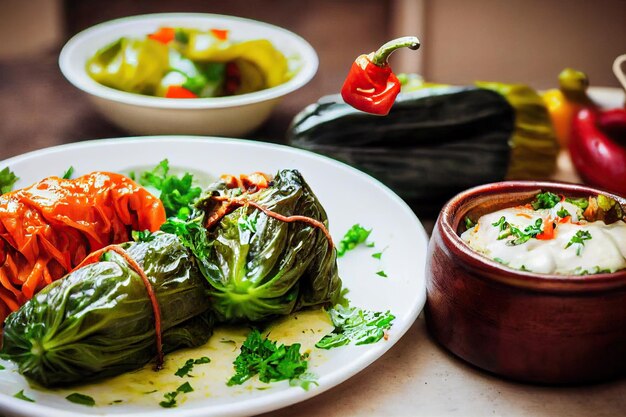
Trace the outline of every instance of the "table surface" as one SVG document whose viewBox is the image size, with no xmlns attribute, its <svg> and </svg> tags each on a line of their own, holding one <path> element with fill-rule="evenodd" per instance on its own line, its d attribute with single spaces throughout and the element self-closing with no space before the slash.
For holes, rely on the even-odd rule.
<svg viewBox="0 0 626 417">
<path fill-rule="evenodd" d="M 405 336 L 384 356 L 359 374 L 333 389 L 305 402 L 268 414 L 275 417 L 286 416 L 360 416 L 455 415 L 470 416 L 477 415 L 538 416 L 560 415 L 575 416 L 605 416 L 624 415 L 626 408 L 626 379 L 598 385 L 575 387 L 546 387 L 520 384 L 503 380 L 483 372 L 457 359 L 437 345 L 428 335 L 421 315 Z M 88 139 L 122 136 L 127 135 L 102 119 L 79 92 L 72 88 L 60 75 L 56 66 L 56 54 L 53 50 L 49 55 L 40 58 L 38 63 L 20 61 L 0 62 L 0 128 L 0 160 L 35 149 Z M 288 123 L 302 105 L 295 99 L 287 99 L 264 127 L 254 134 L 254 139 L 280 142 Z M 566 155 L 561 155 L 559 172 L 556 180 L 577 181 Z M 432 219 L 423 219 L 427 229 L 432 227 Z"/>
</svg>

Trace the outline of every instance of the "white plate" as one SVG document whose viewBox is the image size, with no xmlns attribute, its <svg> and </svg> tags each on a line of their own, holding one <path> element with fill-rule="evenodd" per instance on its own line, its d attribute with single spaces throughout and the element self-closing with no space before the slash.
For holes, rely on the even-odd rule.
<svg viewBox="0 0 626 417">
<path fill-rule="evenodd" d="M 388 339 L 372 345 L 343 347 L 326 351 L 317 350 L 310 360 L 311 370 L 318 375 L 319 386 L 306 391 L 299 387 L 291 387 L 285 382 L 273 384 L 269 390 L 224 389 L 208 398 L 191 398 L 175 409 L 162 409 L 156 402 L 145 405 L 115 405 L 90 408 L 68 402 L 63 395 L 35 390 L 12 369 L 0 371 L 0 414 L 40 417 L 90 415 L 137 416 L 230 416 L 262 413 L 305 400 L 333 387 L 362 370 L 389 350 L 410 327 L 425 304 L 425 279 L 424 272 L 427 243 L 427 236 L 421 224 L 407 205 L 389 189 L 374 179 L 348 166 L 318 155 L 284 146 L 248 141 L 211 138 L 174 137 L 170 136 L 104 140 L 78 143 L 41 150 L 6 160 L 0 166 L 9 166 L 21 179 L 16 186 L 26 186 L 49 175 L 60 175 L 72 164 L 78 174 L 99 170 L 121 171 L 136 166 L 154 165 L 164 158 L 168 158 L 171 165 L 204 172 L 215 176 L 225 173 L 239 174 L 257 171 L 274 172 L 282 168 L 296 168 L 301 172 L 327 210 L 332 234 L 337 242 L 353 224 L 358 223 L 373 230 L 370 236 L 377 248 L 359 247 L 339 259 L 339 270 L 345 286 L 350 289 L 349 297 L 354 305 L 377 311 L 391 310 L 396 317 Z M 37 403 L 31 403 L 12 397 L 21 389 Z M 371 254 L 385 249 L 381 260 L 374 259 Z M 375 273 L 383 269 L 389 278 L 383 278 Z"/>
</svg>

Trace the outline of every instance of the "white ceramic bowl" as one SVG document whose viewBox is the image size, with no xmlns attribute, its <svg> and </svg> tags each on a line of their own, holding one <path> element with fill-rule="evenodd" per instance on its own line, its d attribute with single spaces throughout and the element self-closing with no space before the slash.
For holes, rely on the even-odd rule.
<svg viewBox="0 0 626 417">
<path fill-rule="evenodd" d="M 72 84 L 86 93 L 97 108 L 105 117 L 122 128 L 136 134 L 195 134 L 240 137 L 260 126 L 269 116 L 271 111 L 283 96 L 303 86 L 315 75 L 318 65 L 317 54 L 310 44 L 294 33 L 269 24 L 242 18 L 214 14 L 169 13 L 127 17 L 99 24 L 76 35 L 64 46 L 59 58 L 59 65 L 62 73 Z M 212 28 L 227 29 L 234 40 L 259 39 L 269 39 L 290 61 L 290 68 L 298 68 L 297 74 L 284 84 L 257 92 L 227 97 L 188 99 L 169 99 L 124 92 L 101 85 L 88 75 L 85 68 L 87 60 L 101 48 L 123 36 L 141 37 L 163 26 L 186 27 L 207 30 Z"/>
</svg>

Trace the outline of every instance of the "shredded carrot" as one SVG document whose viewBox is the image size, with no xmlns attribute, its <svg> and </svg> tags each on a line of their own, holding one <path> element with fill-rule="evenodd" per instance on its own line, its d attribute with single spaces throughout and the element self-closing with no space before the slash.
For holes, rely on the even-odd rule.
<svg viewBox="0 0 626 417">
<path fill-rule="evenodd" d="M 141 278 L 148 294 L 148 297 L 151 303 L 153 311 L 155 324 L 157 356 L 156 370 L 162 370 L 164 358 L 162 343 L 161 315 L 159 303 L 151 283 L 145 272 L 137 262 L 133 258 L 129 256 L 127 252 L 119 246 L 115 245 L 109 245 L 90 254 L 77 266 L 73 269 L 75 270 L 90 264 L 98 262 L 101 256 L 105 253 L 111 251 L 116 253 L 122 257 Z"/>
<path fill-rule="evenodd" d="M 165 220 L 165 211 L 160 200 L 125 176 L 113 173 L 96 172 L 74 179 L 64 179 L 56 177 L 49 177 L 29 187 L 0 195 L 0 290 L 4 290 L 0 299 L 0 323 L 4 322 L 8 311 L 14 311 L 46 285 L 62 277 L 74 266 L 81 262 L 87 254 L 110 244 L 128 241 L 132 230 L 145 230 L 156 231 Z"/>
<path fill-rule="evenodd" d="M 554 223 L 552 219 L 548 217 L 548 218 L 544 219 L 544 227 L 542 232 L 536 235 L 536 239 L 541 240 L 549 240 L 554 239 L 555 235 L 555 230 Z"/>
<path fill-rule="evenodd" d="M 516 216 L 524 217 L 526 218 L 531 219 L 534 217 L 526 213 L 517 213 Z"/>
</svg>

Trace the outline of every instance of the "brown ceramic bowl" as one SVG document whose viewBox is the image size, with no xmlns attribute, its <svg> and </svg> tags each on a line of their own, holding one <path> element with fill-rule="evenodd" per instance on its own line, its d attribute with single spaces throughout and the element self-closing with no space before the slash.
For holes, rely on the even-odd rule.
<svg viewBox="0 0 626 417">
<path fill-rule="evenodd" d="M 427 292 L 426 319 L 429 330 L 437 341 L 456 355 L 476 366 L 505 377 L 526 382 L 550 384 L 575 384 L 599 381 L 626 375 L 626 270 L 613 273 L 587 276 L 547 275 L 510 269 L 475 252 L 460 239 L 459 235 L 464 229 L 463 219 L 468 215 L 473 219 L 500 209 L 530 202 L 542 190 L 573 197 L 603 194 L 610 196 L 626 207 L 626 199 L 603 191 L 580 185 L 546 182 L 517 181 L 490 184 L 474 188 L 457 195 L 445 205 L 437 221 L 429 246 L 427 269 Z"/>
</svg>

